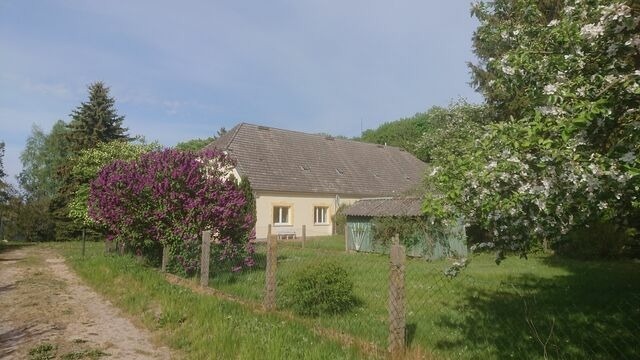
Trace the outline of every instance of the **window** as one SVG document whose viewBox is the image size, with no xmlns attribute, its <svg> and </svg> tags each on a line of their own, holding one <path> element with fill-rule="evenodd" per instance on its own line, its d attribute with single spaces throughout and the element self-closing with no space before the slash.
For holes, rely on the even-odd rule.
<svg viewBox="0 0 640 360">
<path fill-rule="evenodd" d="M 273 223 L 276 224 L 289 224 L 289 207 L 277 206 L 276 205 L 273 209 Z"/>
<path fill-rule="evenodd" d="M 314 223 L 317 224 L 328 224 L 328 216 L 327 218 L 328 211 L 328 207 L 314 207 Z"/>
</svg>

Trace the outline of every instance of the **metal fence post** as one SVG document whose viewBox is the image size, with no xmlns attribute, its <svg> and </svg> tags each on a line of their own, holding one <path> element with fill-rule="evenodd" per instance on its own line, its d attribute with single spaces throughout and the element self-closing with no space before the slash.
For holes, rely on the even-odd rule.
<svg viewBox="0 0 640 360">
<path fill-rule="evenodd" d="M 264 306 L 266 310 L 274 310 L 276 307 L 276 285 L 277 263 L 277 242 L 273 235 L 269 235 L 267 242 L 267 252 L 266 275 Z"/>
<path fill-rule="evenodd" d="M 405 247 L 399 244 L 399 237 L 395 234 L 390 251 L 390 268 L 389 301 L 388 305 L 389 315 L 389 352 L 392 359 L 403 359 L 405 348 L 405 329 L 406 325 L 405 312 Z"/>
<path fill-rule="evenodd" d="M 206 230 L 202 232 L 202 245 L 201 266 L 200 285 L 207 288 L 209 281 L 209 274 L 210 254 L 211 232 L 212 231 Z"/>
</svg>

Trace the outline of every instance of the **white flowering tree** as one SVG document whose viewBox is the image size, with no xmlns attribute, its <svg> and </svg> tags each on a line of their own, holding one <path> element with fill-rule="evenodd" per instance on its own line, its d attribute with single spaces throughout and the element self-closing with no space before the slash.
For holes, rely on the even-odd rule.
<svg viewBox="0 0 640 360">
<path fill-rule="evenodd" d="M 492 234 L 492 241 L 484 245 L 503 250 L 517 251 L 526 254 L 537 241 L 559 239 L 575 226 L 583 226 L 595 221 L 615 222 L 632 232 L 638 227 L 639 210 L 640 137 L 640 5 L 635 1 L 529 0 L 498 0 L 473 4 L 472 12 L 481 22 L 474 36 L 474 50 L 480 61 L 471 66 L 474 83 L 485 98 L 492 115 L 492 124 L 476 126 L 463 123 L 463 119 L 428 135 L 439 140 L 442 151 L 434 160 L 435 169 L 426 181 L 438 191 L 428 192 L 425 210 L 444 219 L 460 212 Z"/>
</svg>

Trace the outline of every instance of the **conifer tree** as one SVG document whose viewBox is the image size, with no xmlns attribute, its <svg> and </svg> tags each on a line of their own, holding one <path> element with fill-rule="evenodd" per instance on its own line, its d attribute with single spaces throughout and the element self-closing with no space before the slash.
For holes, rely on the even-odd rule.
<svg viewBox="0 0 640 360">
<path fill-rule="evenodd" d="M 89 85 L 89 100 L 80 104 L 71 114 L 72 119 L 68 126 L 70 131 L 69 138 L 74 152 L 78 152 L 82 150 L 93 148 L 99 143 L 117 140 L 132 140 L 126 133 L 128 129 L 121 127 L 125 116 L 118 115 L 115 106 L 115 99 L 109 95 L 109 88 L 102 82 L 96 82 Z"/>
</svg>

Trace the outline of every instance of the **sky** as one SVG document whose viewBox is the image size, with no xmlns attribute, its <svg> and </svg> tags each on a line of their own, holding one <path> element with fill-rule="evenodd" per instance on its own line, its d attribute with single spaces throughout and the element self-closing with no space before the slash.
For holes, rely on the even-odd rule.
<svg viewBox="0 0 640 360">
<path fill-rule="evenodd" d="M 433 106 L 444 106 L 461 97 L 471 102 L 480 102 L 481 98 L 469 85 L 470 76 L 466 63 L 475 59 L 471 49 L 471 37 L 478 23 L 470 16 L 468 0 L 435 1 L 335 0 L 207 1 L 120 0 L 104 1 L 56 0 L 45 1 L 0 0 L 0 141 L 7 143 L 4 164 L 10 182 L 16 183 L 15 177 L 21 170 L 19 156 L 34 124 L 48 132 L 57 119 L 68 121 L 70 112 L 87 99 L 87 85 L 96 81 L 105 81 L 116 101 L 116 107 L 131 135 L 142 135 L 148 140 L 171 146 L 182 141 L 213 136 L 221 126 L 229 129 L 242 122 L 313 133 L 321 132 L 352 137 L 369 128 L 423 111 Z"/>
</svg>

